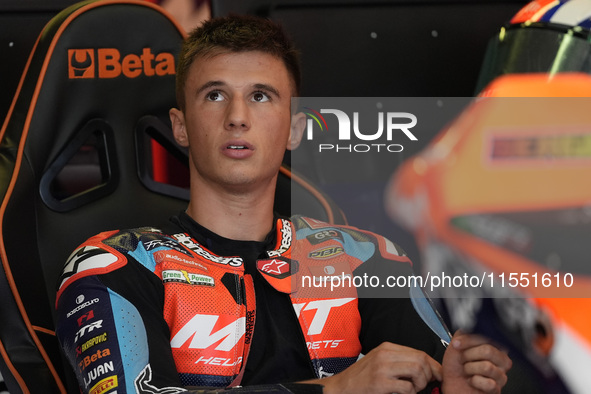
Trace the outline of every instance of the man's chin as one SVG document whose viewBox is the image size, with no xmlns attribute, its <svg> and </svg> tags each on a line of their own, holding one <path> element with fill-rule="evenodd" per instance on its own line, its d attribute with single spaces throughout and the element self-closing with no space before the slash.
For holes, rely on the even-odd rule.
<svg viewBox="0 0 591 394">
<path fill-rule="evenodd" d="M 275 181 L 275 177 L 271 179 L 262 179 L 250 176 L 243 176 L 226 177 L 224 180 L 223 185 L 224 188 L 235 193 L 249 193 L 257 191 L 263 191 L 272 186 L 274 191 L 276 179 Z"/>
</svg>

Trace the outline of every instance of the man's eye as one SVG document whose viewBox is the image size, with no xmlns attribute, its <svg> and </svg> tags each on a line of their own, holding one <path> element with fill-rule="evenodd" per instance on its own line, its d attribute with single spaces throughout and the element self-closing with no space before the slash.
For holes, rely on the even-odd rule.
<svg viewBox="0 0 591 394">
<path fill-rule="evenodd" d="M 207 100 L 212 101 L 219 101 L 223 100 L 223 98 L 222 94 L 218 91 L 211 91 L 213 92 L 209 92 L 206 96 Z"/>
<path fill-rule="evenodd" d="M 253 100 L 256 102 L 265 102 L 269 100 L 269 98 L 265 93 L 261 92 L 257 92 L 253 94 Z"/>
</svg>

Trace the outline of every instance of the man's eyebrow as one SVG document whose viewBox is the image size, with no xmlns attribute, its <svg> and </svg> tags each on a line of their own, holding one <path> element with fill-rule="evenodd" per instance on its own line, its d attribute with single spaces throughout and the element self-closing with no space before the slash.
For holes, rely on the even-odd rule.
<svg viewBox="0 0 591 394">
<path fill-rule="evenodd" d="M 213 87 L 218 87 L 223 86 L 226 84 L 225 83 L 221 81 L 213 80 L 214 81 L 209 81 L 204 84 L 196 91 L 196 95 L 198 95 L 204 91 Z"/>
<path fill-rule="evenodd" d="M 226 86 L 225 82 L 217 80 L 213 80 L 207 82 L 197 89 L 196 94 L 197 96 L 204 91 L 209 89 L 213 87 L 219 87 Z M 268 92 L 273 94 L 277 96 L 277 97 L 281 97 L 278 90 L 272 86 L 267 84 L 261 83 L 257 83 L 253 85 L 254 89 Z"/>
<path fill-rule="evenodd" d="M 267 84 L 258 83 L 253 86 L 255 89 L 269 92 L 277 96 L 277 97 L 281 97 L 278 90 L 276 89 L 272 86 Z"/>
</svg>

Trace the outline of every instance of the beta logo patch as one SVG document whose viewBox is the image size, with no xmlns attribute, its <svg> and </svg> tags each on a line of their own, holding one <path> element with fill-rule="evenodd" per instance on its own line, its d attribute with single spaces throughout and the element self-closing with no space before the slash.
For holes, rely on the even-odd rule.
<svg viewBox="0 0 591 394">
<path fill-rule="evenodd" d="M 94 51 L 91 49 L 68 49 L 69 67 L 69 79 L 80 78 L 94 78 L 95 72 L 95 68 Z"/>
<path fill-rule="evenodd" d="M 171 282 L 188 284 L 193 285 L 211 286 L 215 286 L 215 282 L 212 277 L 201 274 L 197 274 L 188 272 L 184 270 L 162 270 L 162 279 L 163 283 L 167 283 Z"/>
<path fill-rule="evenodd" d="M 117 48 L 84 48 L 82 49 L 68 49 L 68 75 L 69 79 L 109 79 L 122 76 L 128 78 L 135 78 L 143 75 L 149 77 L 156 76 L 175 75 L 174 54 L 165 52 L 154 54 L 151 48 L 143 48 L 141 54 L 122 54 Z"/>
</svg>

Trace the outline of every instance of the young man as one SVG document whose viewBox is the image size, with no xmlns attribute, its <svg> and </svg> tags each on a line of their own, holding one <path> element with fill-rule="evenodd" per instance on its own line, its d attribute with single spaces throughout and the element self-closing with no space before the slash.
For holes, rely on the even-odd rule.
<svg viewBox="0 0 591 394">
<path fill-rule="evenodd" d="M 89 239 L 68 259 L 58 294 L 58 337 L 85 393 L 176 393 L 187 387 L 213 387 L 246 386 L 235 390 L 264 392 L 285 390 L 334 393 L 382 392 L 413 393 L 421 391 L 455 393 L 499 393 L 511 364 L 509 357 L 479 337 L 457 333 L 447 350 L 416 313 L 408 297 L 373 299 L 352 296 L 329 298 L 299 295 L 289 285 L 290 274 L 317 268 L 319 263 L 294 252 L 296 243 L 305 251 L 319 232 L 332 235 L 323 241 L 343 246 L 338 262 L 356 275 L 385 264 L 394 273 L 408 273 L 408 259 L 383 237 L 347 227 L 335 227 L 298 216 L 291 221 L 273 216 L 273 205 L 276 179 L 285 149 L 294 149 L 299 144 L 305 124 L 305 116 L 291 113 L 291 97 L 298 94 L 300 79 L 297 53 L 277 25 L 262 19 L 237 16 L 211 20 L 191 34 L 180 53 L 177 76 L 178 109 L 169 111 L 176 141 L 190 150 L 191 200 L 187 209 L 162 227 L 106 232 Z M 356 251 L 364 244 L 363 256 Z"/>
</svg>

